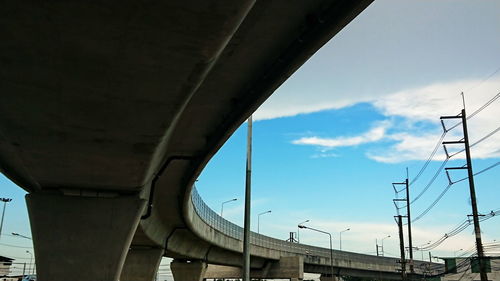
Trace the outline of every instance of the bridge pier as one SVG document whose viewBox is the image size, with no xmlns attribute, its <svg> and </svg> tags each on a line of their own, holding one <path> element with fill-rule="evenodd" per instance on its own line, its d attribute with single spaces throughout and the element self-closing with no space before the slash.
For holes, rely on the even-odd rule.
<svg viewBox="0 0 500 281">
<path fill-rule="evenodd" d="M 170 265 L 171 270 L 175 281 L 202 281 L 205 277 L 205 273 L 207 269 L 207 265 L 205 262 L 198 260 L 189 262 L 185 261 L 177 260 L 173 260 Z"/>
<path fill-rule="evenodd" d="M 303 268 L 303 258 L 298 256 L 292 257 L 281 257 L 279 261 L 268 262 L 263 268 L 257 269 L 252 269 L 249 276 L 253 279 L 289 279 L 292 281 L 296 281 L 303 280 L 304 271 Z M 209 265 L 203 278 L 210 279 L 239 279 L 242 275 L 242 271 L 240 267 L 213 265 Z"/>
<path fill-rule="evenodd" d="M 36 261 L 38 281 L 60 281 L 64 280 L 81 281 L 117 281 L 121 273 L 130 244 L 145 206 L 146 201 L 133 196 L 113 196 L 103 197 L 95 192 L 84 197 L 79 191 L 78 196 L 69 196 L 55 193 L 51 194 L 34 193 L 26 195 L 26 199 L 30 220 Z"/>
<path fill-rule="evenodd" d="M 164 252 L 164 249 L 158 248 L 136 248 L 132 247 L 128 252 L 123 269 L 121 273 L 120 281 L 150 281 L 154 280 L 156 274 Z"/>
</svg>

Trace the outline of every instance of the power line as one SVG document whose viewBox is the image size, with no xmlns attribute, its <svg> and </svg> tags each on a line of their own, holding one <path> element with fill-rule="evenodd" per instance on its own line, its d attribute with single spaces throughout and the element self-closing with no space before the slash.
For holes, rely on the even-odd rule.
<svg viewBox="0 0 500 281">
<path fill-rule="evenodd" d="M 13 245 L 2 243 L 0 243 L 0 245 L 8 247 L 21 248 L 29 249 L 33 249 L 33 247 L 29 247 L 23 246 Z"/>
<path fill-rule="evenodd" d="M 500 97 L 500 92 L 494 96 L 487 102 L 486 103 L 471 114 L 469 115 L 467 119 L 469 119 L 473 117 L 477 114 L 483 110 L 491 104 Z"/>
<path fill-rule="evenodd" d="M 445 188 L 435 201 L 426 209 L 414 219 L 411 221 L 414 222 L 420 219 L 424 216 L 437 204 L 450 188 L 453 185 L 460 182 L 465 180 L 469 177 L 465 177 L 454 182 L 450 182 Z M 499 161 L 473 174 L 475 176 L 485 172 L 499 165 L 500 165 L 500 161 Z"/>
<path fill-rule="evenodd" d="M 460 125 L 463 122 L 460 122 L 451 127 L 452 128 L 447 129 L 442 120 L 443 132 L 430 155 L 426 161 L 417 174 L 409 184 L 410 186 L 414 184 L 422 175 L 430 163 L 432 161 L 447 133 L 449 131 Z M 430 187 L 434 182 L 448 160 L 452 157 L 466 150 L 464 149 L 450 155 L 446 152 L 447 157 L 445 160 L 431 179 L 430 181 L 424 188 L 409 204 L 412 204 L 420 198 Z M 500 92 L 499 92 L 479 108 L 466 118 L 469 119 L 476 115 L 490 105 L 500 97 Z M 499 131 L 500 131 L 500 127 L 499 127 L 488 134 L 471 145 L 470 144 L 470 148 L 474 146 L 490 137 Z M 396 206 L 397 209 L 402 209 L 400 207 Z M 461 181 L 465 179 L 459 180 Z"/>
<path fill-rule="evenodd" d="M 442 142 L 447 133 L 447 131 L 444 131 L 440 137 L 433 150 L 431 154 L 426 161 L 417 174 L 412 180 L 409 185 L 411 186 L 414 183 L 418 180 L 425 170 L 434 157 Z"/>
<path fill-rule="evenodd" d="M 470 145 L 470 147 L 473 147 L 478 144 L 490 137 L 497 133 L 499 130 L 500 132 L 500 126 L 496 128 L 496 129 L 489 133 L 488 134 L 477 141 Z M 465 151 L 465 149 L 463 149 L 454 153 L 449 156 L 450 158 Z"/>
<path fill-rule="evenodd" d="M 468 217 L 466 220 L 461 223 L 456 227 L 443 235 L 441 238 L 430 244 L 420 248 L 418 249 L 421 250 L 426 251 L 431 250 L 437 247 L 441 244 L 446 240 L 458 234 L 469 227 L 472 223 Z M 493 211 L 481 217 L 480 222 L 484 221 L 492 218 L 500 214 L 500 208 L 499 210 Z M 468 252 L 476 250 L 474 248 L 463 253 L 462 255 L 464 255 Z"/>
<path fill-rule="evenodd" d="M 420 219 L 426 215 L 441 199 L 447 192 L 453 184 L 454 183 L 449 183 L 445 188 L 435 201 L 426 209 L 414 219 L 411 221 L 414 222 Z"/>
<path fill-rule="evenodd" d="M 500 92 L 499 92 L 479 108 L 477 109 L 467 117 L 467 121 L 468 120 L 473 117 L 480 112 L 490 105 L 500 97 Z M 445 132 L 448 132 L 459 126 L 463 122 L 459 122 L 447 129 L 445 129 Z M 444 128 L 444 125 L 443 126 Z"/>
<path fill-rule="evenodd" d="M 434 175 L 429 182 L 425 187 L 410 203 L 411 204 L 412 204 L 420 198 L 429 188 L 434 182 L 438 176 L 444 168 L 447 163 L 449 159 L 449 157 L 447 157 L 443 162 Z"/>
</svg>

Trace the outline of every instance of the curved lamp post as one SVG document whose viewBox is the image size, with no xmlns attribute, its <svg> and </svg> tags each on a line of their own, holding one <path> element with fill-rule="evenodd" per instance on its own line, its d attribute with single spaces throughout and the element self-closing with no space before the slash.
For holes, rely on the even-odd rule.
<svg viewBox="0 0 500 281">
<path fill-rule="evenodd" d="M 300 231 L 300 225 L 304 224 L 305 223 L 310 222 L 310 220 L 305 220 L 307 221 L 304 221 L 298 224 L 297 233 L 297 242 L 300 243 L 299 235 Z"/>
<path fill-rule="evenodd" d="M 235 198 L 224 202 L 222 202 L 221 207 L 221 212 L 220 216 L 223 217 L 223 214 L 224 204 L 235 201 L 237 201 L 237 198 Z"/>
<path fill-rule="evenodd" d="M 1 236 L 3 225 L 4 218 L 6 206 L 7 203 L 12 201 L 12 199 L 8 198 L 0 198 L 0 201 L 3 202 L 4 202 L 3 210 L 0 224 L 0 238 Z"/>
<path fill-rule="evenodd" d="M 326 234 L 329 236 L 330 246 L 330 260 L 331 274 L 332 279 L 334 275 L 333 262 L 333 257 L 332 240 L 332 235 L 328 232 L 316 229 L 302 225 L 298 225 L 298 228 L 307 229 Z"/>
<path fill-rule="evenodd" d="M 391 237 L 390 235 L 389 235 L 381 239 L 378 239 L 381 240 L 381 246 L 382 252 L 382 256 L 384 256 L 384 255 L 383 251 L 384 253 L 383 240 L 384 240 Z M 378 240 L 376 240 L 376 242 L 377 246 L 376 244 L 377 250 L 377 256 L 379 255 L 378 252 L 378 242 L 377 242 Z"/>
<path fill-rule="evenodd" d="M 269 211 L 263 212 L 258 214 L 258 232 L 260 235 L 260 216 L 268 213 L 271 213 L 271 210 L 267 210 Z"/>
<path fill-rule="evenodd" d="M 414 247 L 415 250 L 420 250 L 421 252 L 421 258 L 422 262 L 424 260 L 423 255 L 424 250 L 422 248 L 427 245 L 428 245 L 433 241 L 428 241 L 428 242 L 419 246 Z"/>
<path fill-rule="evenodd" d="M 33 258 L 33 254 L 28 250 L 26 250 L 26 253 L 30 254 L 30 261 L 29 266 L 30 266 L 28 270 L 28 275 L 32 275 L 31 271 L 32 271 L 34 267 L 32 262 Z"/>
<path fill-rule="evenodd" d="M 340 250 L 342 250 L 342 233 L 345 232 L 349 231 L 351 229 L 349 228 L 348 228 L 344 230 L 339 232 L 339 242 Z"/>
</svg>

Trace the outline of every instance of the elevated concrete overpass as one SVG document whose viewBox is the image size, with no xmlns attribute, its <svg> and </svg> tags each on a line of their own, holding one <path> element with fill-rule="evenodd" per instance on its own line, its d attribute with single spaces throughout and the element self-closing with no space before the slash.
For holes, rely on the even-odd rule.
<svg viewBox="0 0 500 281">
<path fill-rule="evenodd" d="M 28 1 L 6 0 L 0 6 L 0 170 L 8 177 L 28 192 L 27 201 L 36 256 L 39 281 L 77 280 L 151 280 L 161 256 L 174 257 L 179 265 L 194 266 L 199 261 L 223 265 L 237 265 L 240 258 L 239 244 L 236 240 L 224 247 L 210 239 L 211 228 L 199 228 L 191 203 L 190 187 L 208 161 L 243 121 L 313 54 L 370 4 L 371 0 L 241 1 L 200 0 L 172 1 Z M 270 256 L 253 253 L 252 268 L 264 268 L 269 260 L 276 260 L 278 251 L 269 250 Z"/>
<path fill-rule="evenodd" d="M 254 270 L 254 278 L 294 278 L 303 279 L 303 272 L 312 273 L 318 273 L 325 277 L 331 275 L 330 249 L 289 242 L 251 232 L 252 256 L 258 259 L 264 259 L 264 264 L 258 267 L 262 270 Z M 188 219 L 190 228 L 195 234 L 211 244 L 211 245 L 237 252 L 242 252 L 243 228 L 224 219 L 206 205 L 194 188 L 188 205 Z M 334 276 L 372 277 L 385 280 L 389 279 L 398 280 L 402 277 L 397 269 L 400 269 L 399 259 L 395 258 L 377 256 L 334 250 L 333 255 Z M 443 269 L 442 265 L 421 261 L 414 261 L 415 274 L 419 276 L 441 273 Z M 204 277 L 227 278 L 240 278 L 239 269 L 232 270 L 222 267 L 216 267 Z M 240 266 L 241 260 L 226 260 L 221 264 Z M 209 248 L 206 256 L 208 260 L 211 249 Z"/>
</svg>

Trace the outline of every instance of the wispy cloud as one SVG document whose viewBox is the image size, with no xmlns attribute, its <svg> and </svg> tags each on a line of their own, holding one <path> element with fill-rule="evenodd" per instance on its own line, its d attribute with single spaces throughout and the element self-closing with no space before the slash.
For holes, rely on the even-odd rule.
<svg viewBox="0 0 500 281">
<path fill-rule="evenodd" d="M 327 148 L 343 147 L 350 146 L 354 146 L 378 141 L 384 138 L 388 127 L 391 125 L 390 121 L 386 120 L 385 121 L 379 122 L 369 131 L 357 136 L 345 137 L 330 138 L 310 137 L 305 137 L 292 141 L 293 144 L 304 145 L 312 145 Z"/>
<path fill-rule="evenodd" d="M 315 146 L 322 150 L 321 153 L 313 155 L 312 158 L 332 157 L 325 153 L 330 149 L 367 144 L 385 140 L 391 143 L 366 152 L 367 157 L 378 162 L 389 163 L 395 163 L 413 160 L 426 160 L 434 148 L 441 135 L 442 130 L 438 118 L 443 115 L 458 115 L 463 105 L 458 89 L 473 89 L 478 85 L 482 86 L 471 93 L 466 92 L 466 103 L 469 114 L 481 106 L 500 91 L 500 78 L 489 81 L 468 80 L 434 84 L 389 94 L 371 102 L 375 108 L 392 121 L 387 120 L 375 123 L 372 129 L 359 135 L 351 136 L 340 136 L 329 138 L 314 136 L 303 137 L 292 141 L 293 144 Z M 500 127 L 500 120 L 497 115 L 500 110 L 500 98 L 468 121 L 470 142 L 473 143 Z M 500 157 L 498 146 L 500 142 L 500 134 L 495 134 L 473 147 L 472 156 L 477 159 L 495 158 Z M 446 139 L 453 140 L 463 138 L 461 126 L 447 133 Z M 433 160 L 443 160 L 445 155 L 441 148 Z M 415 130 L 417 123 L 427 123 L 426 129 Z M 463 153 L 455 156 L 455 158 L 464 158 Z M 394 125 L 395 116 L 399 121 Z M 449 150 L 459 150 L 455 146 Z M 387 133 L 388 129 L 391 129 L 391 133 Z M 449 123 L 448 127 L 454 124 Z"/>
<path fill-rule="evenodd" d="M 435 124 L 435 130 L 422 132 L 416 132 L 410 128 L 385 137 L 397 142 L 385 150 L 368 152 L 367 156 L 376 161 L 388 163 L 395 163 L 410 160 L 426 160 L 441 135 L 440 115 L 458 115 L 462 107 L 462 100 L 456 88 L 469 89 L 474 88 L 477 84 L 482 84 L 480 89 L 469 94 L 466 92 L 466 102 L 468 114 L 479 108 L 492 97 L 500 91 L 500 78 L 482 83 L 477 80 L 435 84 L 419 88 L 402 91 L 389 95 L 373 103 L 384 115 L 403 117 L 410 126 L 418 122 L 427 122 Z M 500 125 L 500 120 L 497 115 L 500 110 L 500 101 L 497 100 L 484 110 L 469 120 L 468 125 L 470 140 L 471 144 L 497 129 Z M 495 158 L 500 157 L 498 146 L 500 142 L 500 134 L 495 134 L 473 147 L 472 156 L 477 159 Z M 463 137 L 461 126 L 447 133 L 446 139 L 457 140 Z M 440 149 L 438 155 L 434 160 L 444 160 L 444 153 Z M 459 154 L 454 158 L 464 158 L 464 154 Z M 450 127 L 456 123 L 446 124 Z M 449 147 L 453 150 L 458 148 Z"/>
<path fill-rule="evenodd" d="M 339 157 L 339 155 L 335 153 L 323 152 L 319 153 L 318 153 L 311 156 L 311 158 L 332 158 Z"/>
</svg>

